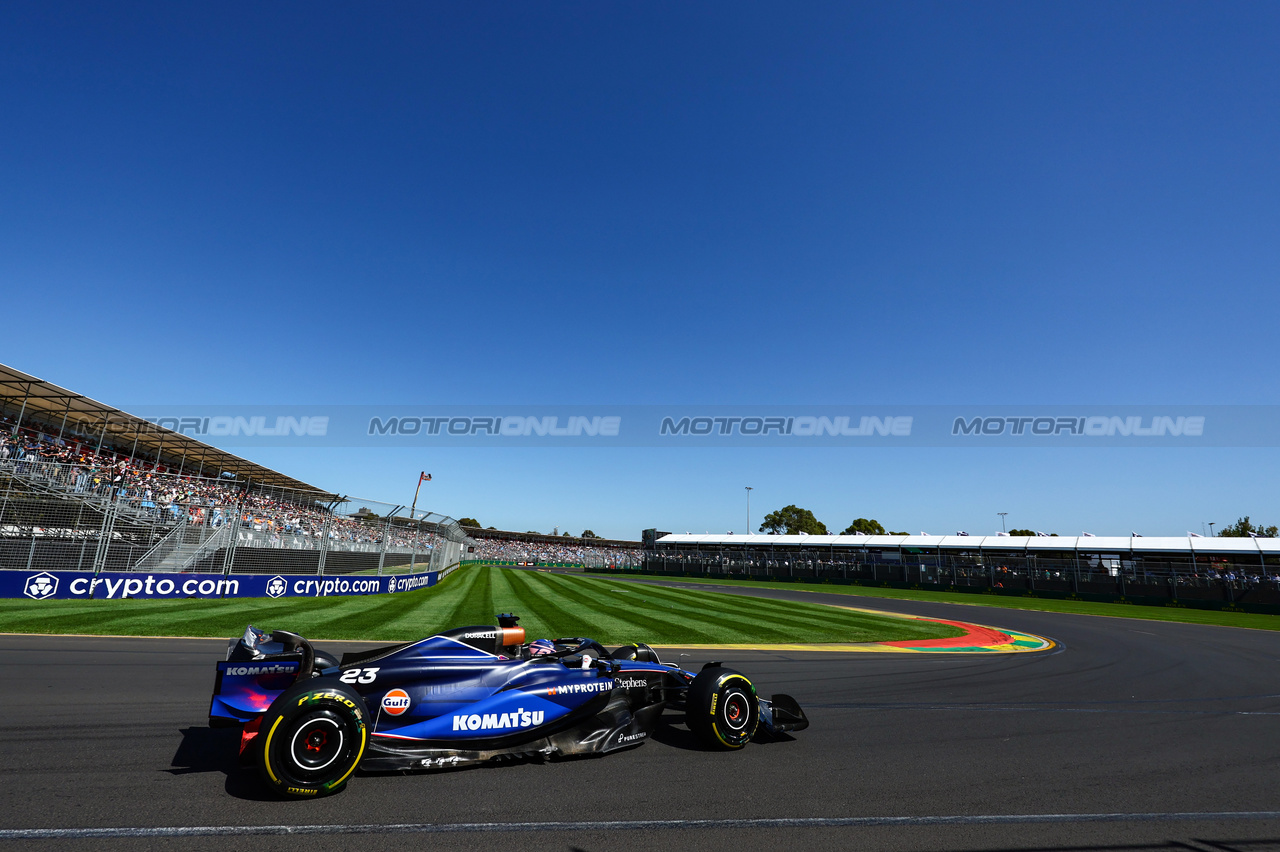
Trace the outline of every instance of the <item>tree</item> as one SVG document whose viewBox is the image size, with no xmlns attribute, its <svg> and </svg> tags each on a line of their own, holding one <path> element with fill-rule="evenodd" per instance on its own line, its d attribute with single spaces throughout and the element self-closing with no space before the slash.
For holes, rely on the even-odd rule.
<svg viewBox="0 0 1280 852">
<path fill-rule="evenodd" d="M 881 535 L 885 534 L 885 529 L 876 519 L 857 518 L 840 534 L 845 535 L 851 535 L 860 533 L 868 535 Z"/>
<path fill-rule="evenodd" d="M 794 505 L 789 505 L 781 509 L 768 514 L 759 528 L 760 532 L 776 534 L 798 534 L 802 533 L 820 535 L 828 533 L 826 526 L 817 519 L 810 510 L 800 508 Z"/>
<path fill-rule="evenodd" d="M 1276 537 L 1280 532 L 1280 528 L 1274 525 L 1270 526 L 1254 525 L 1250 522 L 1250 515 L 1238 519 L 1235 523 L 1220 530 L 1217 535 L 1223 537 L 1247 537 L 1251 535 L 1265 537 Z"/>
<path fill-rule="evenodd" d="M 581 538 L 586 539 L 590 539 L 599 538 L 599 536 L 589 529 L 585 529 L 581 534 Z"/>
<path fill-rule="evenodd" d="M 910 535 L 910 533 L 903 531 L 888 532 L 889 535 L 902 536 Z"/>
<path fill-rule="evenodd" d="M 570 533 L 566 530 L 565 532 L 561 533 L 561 537 L 572 537 L 571 533 Z"/>
<path fill-rule="evenodd" d="M 1026 529 L 1020 529 L 1016 528 L 1008 531 L 1009 536 L 1035 536 L 1036 534 L 1034 530 Z"/>
<path fill-rule="evenodd" d="M 460 518 L 457 522 L 461 525 L 476 528 L 481 528 L 481 524 L 473 518 Z"/>
</svg>

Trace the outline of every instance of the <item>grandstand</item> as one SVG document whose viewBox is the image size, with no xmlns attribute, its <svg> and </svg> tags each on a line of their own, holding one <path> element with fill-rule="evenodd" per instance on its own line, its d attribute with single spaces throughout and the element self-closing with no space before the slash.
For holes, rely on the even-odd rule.
<svg viewBox="0 0 1280 852">
<path fill-rule="evenodd" d="M 452 518 L 423 512 L 410 518 L 403 507 L 340 496 L 9 367 L 0 365 L 0 569 L 111 571 L 332 574 L 408 570 L 441 570 L 461 561 L 467 536 Z"/>
<path fill-rule="evenodd" d="M 700 535 L 660 533 L 645 537 L 644 568 L 651 571 L 843 582 L 901 584 L 940 589 L 949 588 L 1104 598 L 1140 598 L 1171 603 L 1205 602 L 1280 607 L 1280 539 L 1209 537 L 1006 536 L 784 535 Z"/>
<path fill-rule="evenodd" d="M 639 542 L 596 538 L 586 538 L 464 527 L 465 531 L 472 540 L 468 547 L 468 558 L 504 564 L 527 565 L 579 565 L 590 568 L 632 567 L 641 565 L 642 555 Z"/>
</svg>

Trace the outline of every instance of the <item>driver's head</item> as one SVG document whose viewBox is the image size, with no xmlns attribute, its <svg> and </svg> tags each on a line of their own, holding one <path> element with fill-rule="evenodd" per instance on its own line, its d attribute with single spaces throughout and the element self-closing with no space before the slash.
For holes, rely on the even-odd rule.
<svg viewBox="0 0 1280 852">
<path fill-rule="evenodd" d="M 553 642 L 547 639 L 539 639 L 529 643 L 528 647 L 530 656 L 536 656 L 549 655 L 555 653 L 555 646 Z"/>
</svg>

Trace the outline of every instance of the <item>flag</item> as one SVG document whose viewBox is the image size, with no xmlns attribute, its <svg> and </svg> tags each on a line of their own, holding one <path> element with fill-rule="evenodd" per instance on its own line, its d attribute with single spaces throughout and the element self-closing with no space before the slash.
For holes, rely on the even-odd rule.
<svg viewBox="0 0 1280 852">
<path fill-rule="evenodd" d="M 432 475 L 425 472 L 420 472 L 420 482 L 425 481 L 432 481 Z"/>
</svg>

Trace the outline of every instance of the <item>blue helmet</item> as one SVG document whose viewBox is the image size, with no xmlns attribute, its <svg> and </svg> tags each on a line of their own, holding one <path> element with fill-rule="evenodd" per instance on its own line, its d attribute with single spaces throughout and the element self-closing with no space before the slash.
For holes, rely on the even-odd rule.
<svg viewBox="0 0 1280 852">
<path fill-rule="evenodd" d="M 555 653 L 555 645 L 551 640 L 545 639 L 539 639 L 529 643 L 529 652 L 531 656 L 549 655 Z"/>
</svg>

